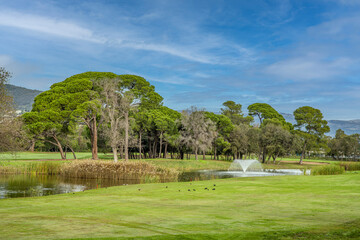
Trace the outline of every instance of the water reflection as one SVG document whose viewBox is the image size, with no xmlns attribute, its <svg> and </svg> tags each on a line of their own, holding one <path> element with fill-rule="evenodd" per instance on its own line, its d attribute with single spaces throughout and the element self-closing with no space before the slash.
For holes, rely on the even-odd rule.
<svg viewBox="0 0 360 240">
<path fill-rule="evenodd" d="M 59 176 L 37 175 L 0 175 L 0 199 L 8 198 L 42 196 L 83 191 L 85 190 L 122 185 L 137 184 L 148 182 L 165 182 L 174 181 L 174 179 L 170 180 L 156 180 L 126 179 L 122 180 L 102 179 L 93 179 L 65 178 Z M 303 175 L 304 171 L 297 169 L 282 169 L 278 170 L 267 170 L 256 172 L 228 171 L 212 171 L 206 170 L 191 172 L 184 172 L 179 175 L 177 181 L 195 181 L 239 177 L 257 177 L 264 176 L 287 175 Z M 305 173 L 309 174 L 310 172 Z"/>
<path fill-rule="evenodd" d="M 36 175 L 0 175 L 0 199 L 7 198 L 25 197 L 42 196 L 74 192 L 78 192 L 90 189 L 94 189 L 104 187 L 116 186 L 120 185 L 129 184 L 137 184 L 142 182 L 136 179 L 134 180 L 114 181 L 110 179 L 79 179 L 75 178 L 67 179 L 58 176 Z"/>
</svg>

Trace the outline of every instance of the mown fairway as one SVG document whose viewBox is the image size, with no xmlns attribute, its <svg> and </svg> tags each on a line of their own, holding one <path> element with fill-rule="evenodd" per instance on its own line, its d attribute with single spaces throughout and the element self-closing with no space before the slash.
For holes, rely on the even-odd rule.
<svg viewBox="0 0 360 240">
<path fill-rule="evenodd" d="M 73 194 L 56 195 L 47 197 L 12 199 L 0 200 L 0 239 L 106 238 L 113 239 L 131 237 L 152 237 L 152 239 L 235 239 L 264 239 L 294 238 L 307 239 L 331 239 L 360 238 L 360 173 L 332 176 L 290 176 L 217 180 L 187 183 L 176 183 L 133 185 L 94 190 Z M 205 186 L 211 190 L 204 190 Z"/>
</svg>

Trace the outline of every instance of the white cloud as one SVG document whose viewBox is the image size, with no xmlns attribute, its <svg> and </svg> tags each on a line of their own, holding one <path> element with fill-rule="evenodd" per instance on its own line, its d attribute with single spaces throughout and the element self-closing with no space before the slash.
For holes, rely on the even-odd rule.
<svg viewBox="0 0 360 240">
<path fill-rule="evenodd" d="M 193 53 L 186 50 L 181 47 L 177 47 L 171 46 L 164 44 L 142 43 L 132 41 L 134 42 L 125 43 L 119 42 L 119 46 L 123 47 L 127 47 L 140 50 L 146 50 L 151 51 L 160 52 L 179 57 L 192 61 L 209 64 L 213 63 L 215 62 L 211 61 L 211 57 L 205 55 Z"/>
<path fill-rule="evenodd" d="M 292 80 L 300 80 L 305 81 L 312 80 L 327 79 L 335 77 L 340 75 L 344 73 L 352 64 L 353 60 L 346 58 L 340 58 L 332 61 L 328 61 L 319 59 L 314 59 L 310 57 L 304 57 L 302 58 L 297 58 L 289 59 L 277 62 L 272 64 L 265 68 L 265 73 L 267 73 L 279 77 L 283 79 Z"/>
<path fill-rule="evenodd" d="M 0 13 L 0 25 L 8 27 L 13 27 L 42 33 L 47 34 L 68 38 L 82 40 L 99 43 L 103 43 L 105 40 L 97 36 L 89 29 L 80 26 L 74 22 L 40 16 L 28 14 L 12 11 L 6 10 L 2 10 Z"/>
<path fill-rule="evenodd" d="M 328 21 L 326 21 L 318 25 L 311 27 L 308 29 L 309 33 L 309 35 L 313 37 L 315 36 L 323 38 L 327 41 L 330 36 L 333 39 L 341 39 L 341 38 L 345 39 L 352 38 L 356 37 L 356 39 L 360 39 L 359 38 L 358 34 L 360 33 L 360 17 L 358 16 L 349 16 L 347 17 L 338 18 Z"/>
</svg>

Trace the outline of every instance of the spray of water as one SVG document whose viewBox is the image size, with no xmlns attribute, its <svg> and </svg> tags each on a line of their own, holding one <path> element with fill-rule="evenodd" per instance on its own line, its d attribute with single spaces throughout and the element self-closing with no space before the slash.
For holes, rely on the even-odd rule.
<svg viewBox="0 0 360 240">
<path fill-rule="evenodd" d="M 244 173 L 247 171 L 262 171 L 262 167 L 261 163 L 257 160 L 234 160 L 232 164 L 230 166 L 228 170 L 231 171 L 243 171 Z"/>
</svg>

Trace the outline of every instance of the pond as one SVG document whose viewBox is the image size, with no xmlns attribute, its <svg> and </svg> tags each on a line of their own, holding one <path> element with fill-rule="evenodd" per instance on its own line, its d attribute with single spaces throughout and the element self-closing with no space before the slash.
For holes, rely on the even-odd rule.
<svg viewBox="0 0 360 240">
<path fill-rule="evenodd" d="M 85 190 L 108 187 L 132 184 L 139 184 L 145 182 L 138 179 L 127 180 L 96 179 L 88 179 L 68 178 L 66 179 L 58 176 L 40 175 L 0 175 L 0 199 L 9 198 L 24 197 L 43 196 L 66 193 L 85 191 Z M 297 169 L 279 169 L 277 170 L 267 170 L 256 172 L 228 171 L 218 171 L 204 170 L 192 172 L 185 172 L 179 175 L 178 180 L 180 182 L 206 180 L 239 177 L 256 177 L 265 176 L 288 175 L 303 175 L 304 171 Z"/>
</svg>

